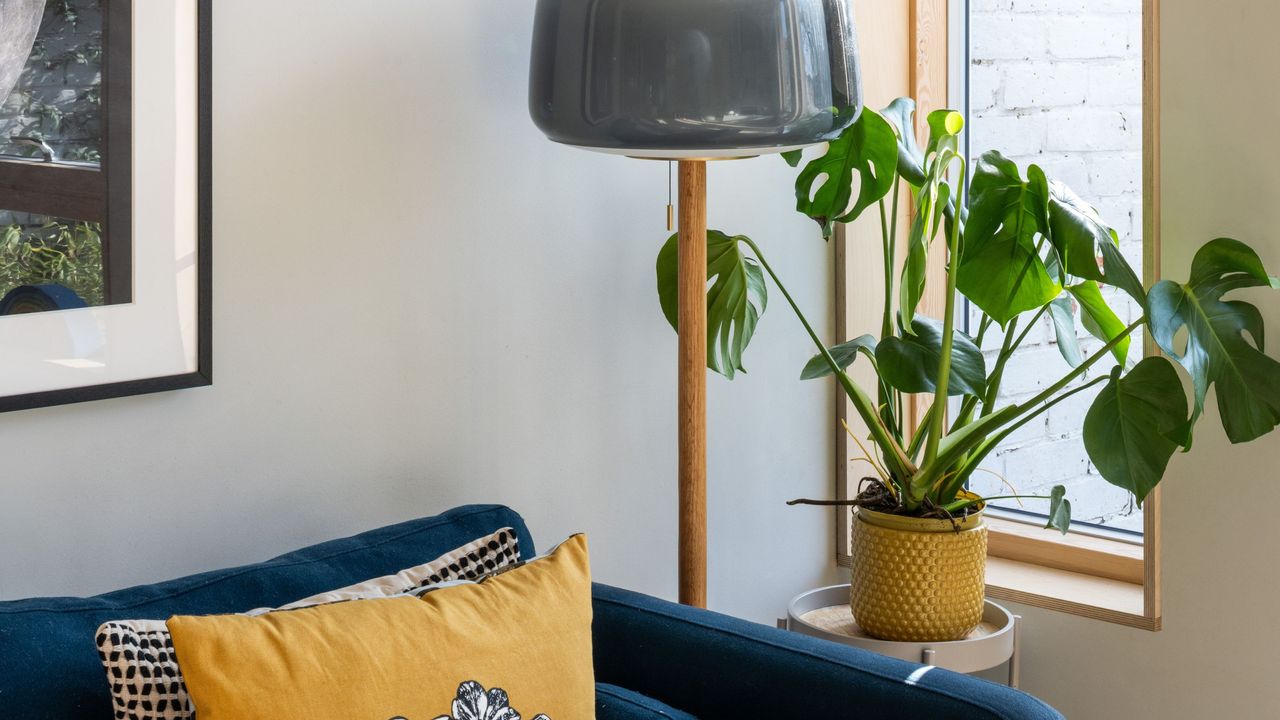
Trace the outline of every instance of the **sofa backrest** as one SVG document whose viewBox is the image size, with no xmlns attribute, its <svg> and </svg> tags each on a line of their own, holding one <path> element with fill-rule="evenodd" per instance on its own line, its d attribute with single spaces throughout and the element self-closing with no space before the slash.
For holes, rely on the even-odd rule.
<svg viewBox="0 0 1280 720">
<path fill-rule="evenodd" d="M 491 505 L 462 507 L 434 517 L 420 519 L 305 548 L 259 564 L 221 570 L 89 598 L 43 598 L 0 603 L 0 718 L 7 720 L 112 720 L 113 712 L 105 673 L 98 657 L 94 634 L 103 621 L 129 619 L 166 619 L 176 614 L 215 614 L 241 612 L 260 607 L 273 607 L 426 562 L 465 543 L 509 526 L 517 531 L 522 557 L 534 555 L 533 541 L 521 517 L 509 508 Z"/>
</svg>

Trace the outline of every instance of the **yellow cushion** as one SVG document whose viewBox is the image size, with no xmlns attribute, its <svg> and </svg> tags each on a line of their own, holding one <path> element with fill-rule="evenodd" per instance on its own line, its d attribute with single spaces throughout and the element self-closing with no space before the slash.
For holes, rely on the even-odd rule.
<svg viewBox="0 0 1280 720">
<path fill-rule="evenodd" d="M 440 589 L 424 596 L 354 601 L 259 616 L 174 617 L 168 621 L 179 663 L 200 720 L 389 720 L 397 716 L 412 720 L 460 718 L 510 718 L 497 707 L 507 703 L 527 720 L 594 720 L 590 575 L 586 537 L 576 535 L 547 557 L 476 584 Z"/>
</svg>

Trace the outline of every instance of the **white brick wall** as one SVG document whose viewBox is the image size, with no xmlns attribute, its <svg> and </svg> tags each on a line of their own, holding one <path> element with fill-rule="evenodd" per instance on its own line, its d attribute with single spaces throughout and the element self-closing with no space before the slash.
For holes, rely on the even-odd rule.
<svg viewBox="0 0 1280 720">
<path fill-rule="evenodd" d="M 1121 236 L 1125 255 L 1140 268 L 1142 219 L 1141 134 L 1142 71 L 1141 66 L 1141 0 L 971 0 L 970 139 L 975 157 L 988 149 L 999 149 L 1023 168 L 1035 162 L 1053 179 L 1061 180 L 1094 205 Z M 1084 417 L 1096 392 L 1089 391 L 1066 401 L 1017 431 L 987 463 L 988 472 L 974 476 L 974 489 L 987 494 L 1006 494 L 997 473 L 1024 493 L 1039 494 L 1058 482 L 1067 485 L 1077 519 L 1141 531 L 1141 514 L 1124 492 L 1102 481 L 1090 463 L 1080 438 Z M 1060 377 L 1067 367 L 1057 350 L 1051 321 L 1043 319 L 1007 369 L 1002 402 L 1021 402 Z M 999 346 L 999 337 L 984 343 L 990 362 Z M 1137 318 L 1134 307 L 1119 308 L 1122 318 Z M 1043 504 L 1027 502 L 1026 509 L 1043 511 Z M 1141 338 L 1134 338 L 1134 358 L 1140 352 Z M 1086 350 L 1098 347 L 1091 339 L 1084 342 Z"/>
</svg>

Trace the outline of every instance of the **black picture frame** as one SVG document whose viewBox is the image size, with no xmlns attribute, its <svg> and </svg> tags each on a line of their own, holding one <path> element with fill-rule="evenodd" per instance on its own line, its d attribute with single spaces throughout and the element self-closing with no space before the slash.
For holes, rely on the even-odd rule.
<svg viewBox="0 0 1280 720">
<path fill-rule="evenodd" d="M 212 0 L 196 0 L 197 24 L 197 116 L 198 120 L 197 139 L 197 270 L 196 274 L 197 346 L 196 370 L 190 373 L 31 393 L 0 396 L 0 413 L 10 412 L 209 386 L 213 384 L 212 355 L 213 328 L 212 317 L 212 233 L 213 229 L 212 198 Z M 132 5 L 132 0 L 107 0 L 111 2 L 128 2 Z M 108 175 L 108 183 L 117 177 Z"/>
</svg>

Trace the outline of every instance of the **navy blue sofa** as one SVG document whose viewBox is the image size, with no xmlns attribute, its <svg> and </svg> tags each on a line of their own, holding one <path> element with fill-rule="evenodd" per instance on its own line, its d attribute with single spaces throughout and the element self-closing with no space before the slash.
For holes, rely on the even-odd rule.
<svg viewBox="0 0 1280 720">
<path fill-rule="evenodd" d="M 919 666 L 599 584 L 594 589 L 594 646 L 599 720 L 662 718 L 715 720 L 837 718 L 865 720 L 1062 720 L 1059 714 L 1033 697 L 998 685 L 941 670 L 932 670 L 916 681 L 907 680 Z M 174 614 L 228 613 L 281 604 L 424 562 L 470 540 L 505 527 L 516 528 L 524 555 L 532 555 L 534 543 L 520 515 L 502 506 L 467 506 L 445 513 L 306 548 L 260 564 L 212 572 L 84 599 L 54 598 L 0 602 L 0 718 L 7 720 L 108 720 L 113 717 L 107 682 L 96 653 L 93 633 L 102 622 L 114 619 L 165 619 Z"/>
</svg>

